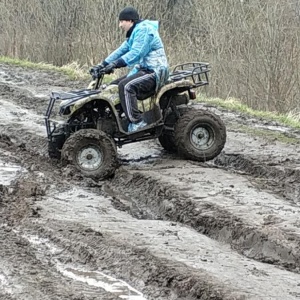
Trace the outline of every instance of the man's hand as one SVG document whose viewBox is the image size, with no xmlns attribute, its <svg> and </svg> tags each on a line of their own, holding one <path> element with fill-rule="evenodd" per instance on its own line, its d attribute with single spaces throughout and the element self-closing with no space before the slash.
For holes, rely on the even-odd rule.
<svg viewBox="0 0 300 300">
<path fill-rule="evenodd" d="M 90 70 L 90 74 L 94 76 L 98 76 L 100 71 L 106 67 L 102 64 L 100 64 L 93 66 Z"/>
<path fill-rule="evenodd" d="M 116 64 L 115 63 L 111 63 L 109 64 L 105 67 L 103 71 L 107 74 L 109 74 L 113 73 L 115 68 L 116 68 Z"/>
</svg>

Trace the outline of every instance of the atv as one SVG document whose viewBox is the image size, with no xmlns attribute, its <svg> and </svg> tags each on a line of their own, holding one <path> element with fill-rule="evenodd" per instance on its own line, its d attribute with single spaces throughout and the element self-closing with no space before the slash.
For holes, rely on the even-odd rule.
<svg viewBox="0 0 300 300">
<path fill-rule="evenodd" d="M 117 148 L 125 144 L 158 138 L 162 147 L 169 152 L 176 153 L 187 159 L 203 162 L 214 159 L 222 150 L 226 141 L 226 129 L 224 124 L 218 116 L 207 110 L 197 109 L 190 105 L 190 100 L 197 98 L 194 89 L 208 84 L 208 75 L 210 68 L 208 63 L 196 62 L 179 64 L 173 68 L 167 82 L 157 93 L 153 92 L 147 99 L 139 99 L 138 104 L 144 119 L 148 125 L 135 132 L 127 132 L 129 122 L 122 109 L 119 98 L 118 86 L 113 84 L 107 85 L 103 84 L 103 79 L 107 71 L 103 69 L 95 69 L 91 71 L 92 80 L 86 89 L 63 92 L 52 92 L 45 117 L 48 141 L 48 153 L 51 158 L 61 159 L 73 165 L 85 176 L 97 179 L 105 179 L 113 175 L 118 165 Z M 59 108 L 59 115 L 64 118 L 61 122 L 51 119 L 55 102 L 60 101 Z"/>
</svg>

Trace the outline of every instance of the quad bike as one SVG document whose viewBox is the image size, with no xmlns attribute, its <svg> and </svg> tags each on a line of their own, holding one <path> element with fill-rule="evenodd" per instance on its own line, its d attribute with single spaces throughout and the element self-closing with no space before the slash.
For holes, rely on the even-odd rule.
<svg viewBox="0 0 300 300">
<path fill-rule="evenodd" d="M 208 84 L 209 63 L 194 62 L 177 65 L 172 71 L 167 82 L 157 93 L 153 92 L 147 99 L 139 99 L 138 104 L 144 119 L 148 125 L 137 131 L 127 132 L 129 122 L 125 116 L 120 103 L 117 85 L 102 85 L 103 76 L 107 73 L 105 69 L 99 69 L 92 72 L 92 80 L 87 89 L 58 93 L 52 91 L 45 118 L 48 140 L 48 151 L 51 158 L 61 159 L 72 164 L 85 176 L 103 180 L 113 175 L 117 167 L 117 147 L 130 143 L 157 138 L 164 149 L 170 152 L 177 153 L 185 158 L 203 162 L 215 158 L 222 150 L 226 141 L 226 127 L 219 117 L 210 111 L 192 108 L 188 100 L 197 98 L 194 89 Z M 56 100 L 60 100 L 59 115 L 66 119 L 61 122 L 50 119 Z"/>
</svg>

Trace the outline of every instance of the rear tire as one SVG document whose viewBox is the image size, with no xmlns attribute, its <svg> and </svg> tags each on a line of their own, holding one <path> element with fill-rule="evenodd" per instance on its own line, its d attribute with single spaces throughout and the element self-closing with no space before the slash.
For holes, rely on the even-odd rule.
<svg viewBox="0 0 300 300">
<path fill-rule="evenodd" d="M 81 129 L 70 136 L 66 141 L 62 149 L 62 159 L 67 162 L 75 166 L 84 176 L 102 180 L 110 177 L 114 174 L 117 167 L 117 150 L 114 142 L 108 135 L 101 131 L 94 129 Z"/>
<path fill-rule="evenodd" d="M 164 149 L 170 153 L 175 153 L 177 152 L 177 148 L 175 142 L 174 131 L 174 127 L 177 120 L 176 118 L 176 114 L 172 111 L 170 111 L 167 115 L 165 121 L 165 126 L 171 130 L 165 129 L 164 129 L 162 133 L 158 138 L 159 141 L 161 145 Z"/>
<path fill-rule="evenodd" d="M 174 111 L 169 111 L 167 114 L 165 121 L 165 126 L 167 127 L 158 138 L 159 141 L 161 145 L 164 149 L 170 153 L 176 153 L 177 151 L 177 146 L 175 140 L 175 135 L 174 128 L 175 130 L 175 125 L 178 120 Z M 196 111 L 196 109 L 192 107 L 184 105 L 182 106 L 178 106 L 177 108 L 180 116 L 181 116 L 186 113 L 191 113 L 192 111 Z"/>
<path fill-rule="evenodd" d="M 211 112 L 203 110 L 193 110 L 183 114 L 177 122 L 175 126 L 175 141 L 179 154 L 188 159 L 204 162 L 215 158 L 223 150 L 226 140 L 226 129 L 224 124 L 219 117 Z"/>
</svg>

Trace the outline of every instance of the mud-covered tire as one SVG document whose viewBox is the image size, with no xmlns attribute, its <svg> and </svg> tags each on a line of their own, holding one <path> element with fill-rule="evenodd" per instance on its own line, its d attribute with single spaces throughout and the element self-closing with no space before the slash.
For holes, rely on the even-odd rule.
<svg viewBox="0 0 300 300">
<path fill-rule="evenodd" d="M 70 136 L 66 141 L 63 146 L 61 154 L 62 154 L 62 160 L 75 166 L 84 176 L 102 180 L 110 177 L 114 174 L 117 167 L 117 150 L 114 142 L 108 135 L 101 131 L 94 129 L 81 129 Z"/>
<path fill-rule="evenodd" d="M 175 134 L 173 129 L 173 131 L 169 130 L 166 130 L 162 132 L 162 133 L 158 138 L 159 141 L 161 145 L 164 149 L 170 153 L 176 153 L 177 151 L 177 146 L 175 140 Z M 165 126 L 169 128 L 175 128 L 175 123 L 176 125 L 177 120 L 175 112 L 171 111 L 169 113 L 168 111 L 165 121 Z M 196 109 L 192 107 L 189 107 L 185 105 L 181 106 L 178 106 L 179 115 L 182 115 L 188 112 L 195 111 Z"/>
<path fill-rule="evenodd" d="M 161 145 L 167 152 L 172 153 L 176 153 L 177 151 L 177 149 L 174 138 L 174 135 L 165 133 L 160 136 L 159 137 L 158 139 Z"/>
<path fill-rule="evenodd" d="M 215 158 L 223 150 L 226 140 L 226 128 L 223 122 L 218 116 L 211 112 L 203 110 L 191 110 L 185 112 L 176 123 L 175 128 L 175 141 L 179 155 L 180 155 L 188 159 L 204 162 Z"/>
<path fill-rule="evenodd" d="M 177 152 L 177 148 L 175 142 L 175 140 L 174 131 L 166 130 L 164 130 L 160 136 L 159 135 L 158 139 L 162 147 L 167 151 L 171 153 L 175 153 Z M 165 121 L 165 126 L 169 128 L 174 128 L 175 124 L 177 120 L 176 118 L 176 114 L 172 111 L 170 111 L 167 115 Z"/>
<path fill-rule="evenodd" d="M 51 146 L 49 146 L 48 149 L 48 155 L 51 159 L 55 159 L 60 160 L 61 158 L 61 152 L 56 150 L 53 150 Z"/>
</svg>

